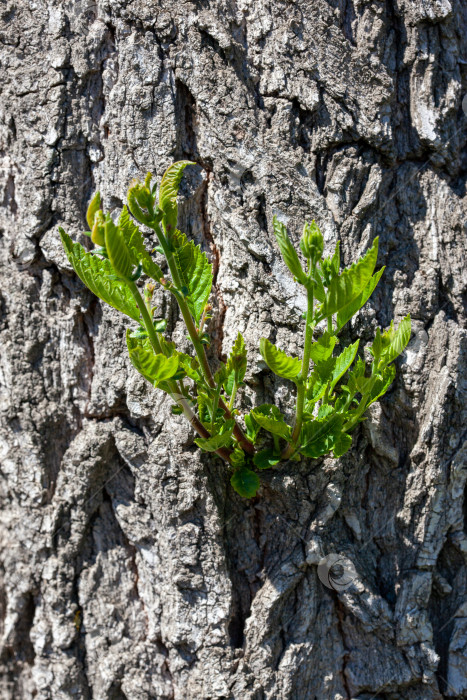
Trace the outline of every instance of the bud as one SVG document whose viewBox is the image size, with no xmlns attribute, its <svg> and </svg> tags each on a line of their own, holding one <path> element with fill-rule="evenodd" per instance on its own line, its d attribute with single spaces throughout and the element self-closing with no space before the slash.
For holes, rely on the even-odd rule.
<svg viewBox="0 0 467 700">
<path fill-rule="evenodd" d="M 311 259 L 312 263 L 314 264 L 321 258 L 324 247 L 323 237 L 319 228 L 313 219 L 312 224 L 305 223 L 305 224 L 302 236 L 300 240 L 300 246 L 303 253 L 307 259 Z"/>
<path fill-rule="evenodd" d="M 104 217 L 103 213 L 100 209 L 94 216 L 94 223 L 92 229 L 91 238 L 92 242 L 96 245 L 105 247 L 105 236 Z"/>
<path fill-rule="evenodd" d="M 128 205 L 132 214 L 140 223 L 149 224 L 155 219 L 154 210 L 155 198 L 151 190 L 150 185 L 152 174 L 148 173 L 143 184 L 136 179 L 132 181 L 128 193 Z"/>
<path fill-rule="evenodd" d="M 101 192 L 97 191 L 92 198 L 87 210 L 86 219 L 90 230 L 92 231 L 94 226 L 95 217 L 99 210 L 101 206 L 100 193 Z"/>
</svg>

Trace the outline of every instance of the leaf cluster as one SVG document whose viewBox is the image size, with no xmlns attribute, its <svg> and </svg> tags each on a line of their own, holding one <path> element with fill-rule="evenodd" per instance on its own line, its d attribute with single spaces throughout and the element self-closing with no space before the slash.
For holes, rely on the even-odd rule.
<svg viewBox="0 0 467 700">
<path fill-rule="evenodd" d="M 239 332 L 227 360 L 212 371 L 205 350 L 210 341 L 209 324 L 211 307 L 208 302 L 212 287 L 212 266 L 204 252 L 177 229 L 177 194 L 184 171 L 190 161 L 178 161 L 167 169 L 158 189 L 149 173 L 143 183 L 134 180 L 128 192 L 128 202 L 115 222 L 102 210 L 99 191 L 94 196 L 87 211 L 88 235 L 96 247 L 89 252 L 60 229 L 61 239 L 70 264 L 85 285 L 98 297 L 137 323 L 137 327 L 127 330 L 126 339 L 130 360 L 138 372 L 149 382 L 173 398 L 173 414 L 183 414 L 198 436 L 195 442 L 201 450 L 217 453 L 230 467 L 232 487 L 243 497 L 253 497 L 260 484 L 258 471 L 275 466 L 282 460 L 319 457 L 328 453 L 340 458 L 352 445 L 351 432 L 364 417 L 366 409 L 386 392 L 395 376 L 394 361 L 406 346 L 410 336 L 410 317 L 404 318 L 396 329 L 393 324 L 384 332 L 378 331 L 369 350 L 373 358 L 369 367 L 359 355 L 359 341 L 343 348 L 337 334 L 370 298 L 385 268 L 376 271 L 378 238 L 360 260 L 341 271 L 338 242 L 332 257 L 321 257 L 325 246 L 317 223 L 306 224 L 300 244 L 304 262 L 291 242 L 286 227 L 275 217 L 273 221 L 274 233 L 284 261 L 296 281 L 306 289 L 308 306 L 305 321 L 303 358 L 292 357 L 265 338 L 260 339 L 260 354 L 272 372 L 296 385 L 296 408 L 294 423 L 290 426 L 274 404 L 262 404 L 243 416 L 235 405 L 247 371 L 247 353 L 243 337 Z M 165 334 L 167 321 L 157 317 L 151 300 L 157 284 L 176 298 L 193 348 L 193 354 L 181 353 Z M 148 247 L 140 225 L 150 228 L 157 238 L 158 245 Z M 164 275 L 154 259 L 155 252 L 165 255 L 170 275 Z"/>
</svg>

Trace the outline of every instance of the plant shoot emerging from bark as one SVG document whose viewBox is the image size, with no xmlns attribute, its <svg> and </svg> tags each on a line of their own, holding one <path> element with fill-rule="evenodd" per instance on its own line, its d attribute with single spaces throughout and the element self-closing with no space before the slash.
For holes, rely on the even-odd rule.
<svg viewBox="0 0 467 700">
<path fill-rule="evenodd" d="M 411 331 L 410 316 L 404 317 L 396 330 L 393 323 L 383 334 L 378 330 L 370 351 L 373 358 L 370 368 L 358 355 L 359 341 L 336 353 L 339 332 L 367 301 L 377 285 L 384 268 L 375 273 L 378 249 L 378 238 L 358 262 L 340 272 L 339 241 L 331 258 L 323 258 L 323 237 L 316 223 L 306 224 L 299 244 L 307 263 L 302 264 L 283 224 L 274 217 L 273 222 L 275 236 L 284 261 L 297 282 L 305 288 L 307 299 L 303 358 L 291 357 L 263 337 L 260 342 L 260 352 L 266 364 L 277 375 L 296 384 L 295 422 L 289 426 L 277 406 L 270 404 L 260 405 L 241 418 L 236 403 L 238 389 L 243 385 L 247 367 L 247 356 L 243 336 L 239 333 L 227 360 L 213 374 L 205 352 L 210 339 L 206 326 L 211 308 L 208 302 L 212 286 L 212 267 L 206 255 L 177 228 L 177 195 L 183 172 L 189 161 L 178 161 L 168 168 L 161 181 L 158 197 L 149 173 L 143 183 L 133 182 L 128 193 L 128 207 L 124 207 L 117 223 L 102 211 L 99 192 L 94 195 L 87 212 L 88 234 L 97 247 L 89 253 L 60 229 L 60 234 L 69 262 L 84 284 L 97 296 L 139 324 L 137 328 L 127 331 L 126 339 L 131 362 L 146 380 L 172 397 L 174 414 L 183 414 L 198 435 L 196 443 L 202 450 L 216 453 L 230 466 L 232 487 L 243 497 L 254 497 L 260 484 L 257 471 L 275 466 L 282 460 L 319 457 L 330 453 L 337 458 L 349 450 L 352 442 L 351 431 L 363 420 L 366 409 L 387 391 L 395 376 L 394 361 L 407 345 Z M 165 335 L 166 320 L 155 318 L 151 300 L 156 285 L 160 285 L 175 297 L 193 346 L 193 356 L 180 352 Z M 155 250 L 165 255 L 171 278 L 166 278 L 148 250 L 138 223 L 155 231 L 159 244 Z M 150 279 L 142 290 L 137 283 L 143 275 Z"/>
</svg>

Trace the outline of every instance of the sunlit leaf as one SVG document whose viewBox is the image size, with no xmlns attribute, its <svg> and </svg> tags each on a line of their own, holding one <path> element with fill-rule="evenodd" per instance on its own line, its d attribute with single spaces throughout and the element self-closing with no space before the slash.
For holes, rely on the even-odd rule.
<svg viewBox="0 0 467 700">
<path fill-rule="evenodd" d="M 190 161 L 177 161 L 167 168 L 164 174 L 160 185 L 159 196 L 159 205 L 165 214 L 163 220 L 166 231 L 171 232 L 176 229 L 178 212 L 177 201 L 177 196 L 179 187 L 183 174 L 185 168 L 189 165 L 195 165 L 195 163 Z"/>
<path fill-rule="evenodd" d="M 297 358 L 288 356 L 285 352 L 279 349 L 273 344 L 265 338 L 261 338 L 260 343 L 260 352 L 265 362 L 272 371 L 279 376 L 294 381 L 296 381 L 301 371 L 301 361 Z"/>
<path fill-rule="evenodd" d="M 124 282 L 111 278 L 115 273 L 109 260 L 100 258 L 88 252 L 78 243 L 74 243 L 64 230 L 60 228 L 60 236 L 69 261 L 79 278 L 94 294 L 114 308 L 138 322 L 141 314 L 127 286 Z"/>
<path fill-rule="evenodd" d="M 186 301 L 193 316 L 198 324 L 208 300 L 212 285 L 212 266 L 209 262 L 205 253 L 201 251 L 200 247 L 187 239 L 186 235 L 177 230 L 172 238 L 172 242 L 174 249 L 173 256 L 183 285 L 187 291 Z"/>
</svg>

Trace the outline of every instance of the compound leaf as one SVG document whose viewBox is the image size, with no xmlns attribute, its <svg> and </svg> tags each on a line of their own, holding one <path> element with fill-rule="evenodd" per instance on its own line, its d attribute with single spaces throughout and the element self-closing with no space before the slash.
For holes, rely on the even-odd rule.
<svg viewBox="0 0 467 700">
<path fill-rule="evenodd" d="M 88 252 L 78 243 L 74 243 L 61 227 L 60 235 L 68 259 L 74 270 L 83 283 L 89 288 L 92 293 L 111 306 L 138 322 L 141 314 L 126 284 L 120 280 L 111 279 L 115 274 L 111 264 L 108 259 L 102 259 Z"/>
<path fill-rule="evenodd" d="M 285 352 L 279 349 L 273 344 L 265 338 L 261 338 L 260 343 L 260 352 L 264 360 L 270 369 L 276 374 L 281 377 L 295 382 L 301 370 L 301 361 L 297 358 L 288 356 Z"/>
</svg>

